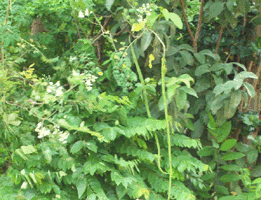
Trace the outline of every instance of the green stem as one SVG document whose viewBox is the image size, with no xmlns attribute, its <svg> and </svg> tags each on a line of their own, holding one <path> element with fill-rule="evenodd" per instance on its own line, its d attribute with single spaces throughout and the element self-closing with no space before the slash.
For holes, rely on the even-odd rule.
<svg viewBox="0 0 261 200">
<path fill-rule="evenodd" d="M 161 65 L 161 69 L 162 87 L 162 94 L 164 102 L 165 120 L 166 120 L 167 132 L 168 147 L 169 165 L 169 183 L 168 196 L 168 200 L 170 199 L 171 194 L 172 176 L 172 168 L 171 147 L 170 130 L 168 112 L 168 107 L 166 95 L 165 82 L 165 75 L 167 71 L 165 63 L 166 62 L 165 58 L 165 54 L 166 50 L 165 45 L 159 36 L 154 31 L 150 30 L 151 32 L 155 34 L 155 35 L 158 39 L 162 45 L 163 47 L 163 55 Z"/>
<path fill-rule="evenodd" d="M 133 57 L 134 62 L 139 76 L 139 78 L 142 84 L 143 90 L 143 94 L 145 102 L 146 109 L 148 117 L 151 118 L 151 115 L 148 103 L 147 92 L 145 86 L 145 84 L 141 70 L 137 60 L 137 58 L 135 54 L 134 49 L 132 45 L 133 45 L 133 41 L 130 46 L 131 48 L 131 50 Z M 160 158 L 161 159 L 160 153 L 161 155 L 160 150 L 160 146 L 157 134 L 156 133 L 155 131 L 154 134 L 156 142 L 158 154 L 158 167 L 161 173 L 165 174 L 169 174 L 166 172 L 164 172 L 161 168 Z"/>
<path fill-rule="evenodd" d="M 139 76 L 139 78 L 142 84 L 143 94 L 144 99 L 147 113 L 148 117 L 151 118 L 151 114 L 149 108 L 148 102 L 147 93 L 145 86 L 145 84 L 142 74 L 140 67 L 138 63 L 137 58 L 134 51 L 133 45 L 131 45 L 131 50 L 134 62 Z"/>
</svg>

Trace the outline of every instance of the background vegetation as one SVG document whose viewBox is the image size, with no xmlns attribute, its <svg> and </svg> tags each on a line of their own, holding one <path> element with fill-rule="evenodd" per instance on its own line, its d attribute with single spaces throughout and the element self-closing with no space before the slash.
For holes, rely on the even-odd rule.
<svg viewBox="0 0 261 200">
<path fill-rule="evenodd" d="M 0 79 L 0 199 L 5 200 L 83 199 L 90 200 L 147 199 L 151 200 L 172 199 L 182 200 L 199 199 L 241 200 L 248 199 L 261 199 L 261 167 L 260 162 L 261 138 L 259 130 L 260 123 L 260 58 L 261 46 L 260 27 L 261 23 L 260 0 L 152 0 L 148 1 L 142 0 L 23 0 L 17 1 L 5 0 L 0 2 L 0 30 L 1 52 Z"/>
</svg>

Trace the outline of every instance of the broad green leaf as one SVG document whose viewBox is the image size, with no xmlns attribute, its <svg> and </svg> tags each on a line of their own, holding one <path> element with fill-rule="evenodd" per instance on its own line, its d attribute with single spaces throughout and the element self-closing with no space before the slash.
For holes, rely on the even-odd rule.
<svg viewBox="0 0 261 200">
<path fill-rule="evenodd" d="M 233 195 L 229 195 L 231 196 L 224 196 L 218 199 L 221 200 L 235 200 L 235 196 Z"/>
<path fill-rule="evenodd" d="M 255 95 L 255 91 L 252 85 L 248 83 L 244 82 L 243 83 L 243 84 L 247 91 L 249 95 L 249 96 L 253 98 Z"/>
<path fill-rule="evenodd" d="M 151 14 L 148 18 L 147 22 L 148 28 L 152 28 L 155 22 L 159 16 L 156 12 L 151 12 Z"/>
<path fill-rule="evenodd" d="M 181 50 L 183 51 L 179 51 L 179 53 L 180 53 L 183 60 L 186 64 L 191 66 L 192 65 L 194 64 L 194 58 L 193 57 L 189 52 L 185 51 Z"/>
<path fill-rule="evenodd" d="M 176 84 L 172 85 L 170 85 L 167 89 L 167 96 L 168 100 L 171 100 L 175 94 L 178 87 L 179 89 L 180 85 Z"/>
<path fill-rule="evenodd" d="M 227 174 L 225 175 L 224 175 L 219 179 L 223 182 L 235 182 L 239 180 L 240 180 L 240 179 L 239 175 L 235 174 Z"/>
<path fill-rule="evenodd" d="M 225 165 L 221 167 L 223 170 L 230 171 L 240 171 L 243 169 L 241 168 L 237 165 L 233 164 L 231 165 Z"/>
<path fill-rule="evenodd" d="M 226 8 L 227 6 L 228 10 L 233 11 L 234 7 L 234 5 L 235 1 L 233 0 L 228 0 L 226 4 Z"/>
<path fill-rule="evenodd" d="M 198 151 L 198 155 L 201 156 L 209 156 L 214 155 L 214 154 L 216 150 L 216 149 L 211 146 L 206 146 L 204 147 Z"/>
<path fill-rule="evenodd" d="M 218 143 L 220 143 L 224 141 L 228 136 L 230 134 L 231 128 L 231 121 L 224 123 L 222 126 L 217 129 L 217 137 Z"/>
<path fill-rule="evenodd" d="M 185 108 L 187 101 L 187 95 L 184 91 L 180 90 L 180 91 L 176 93 L 175 98 L 176 105 L 180 110 Z"/>
<path fill-rule="evenodd" d="M 186 87 L 187 86 L 183 86 L 179 88 L 179 90 L 183 90 L 185 93 L 189 94 L 198 98 L 197 94 L 194 89 Z"/>
<path fill-rule="evenodd" d="M 243 64 L 235 62 L 231 62 L 231 64 L 234 64 L 240 67 L 245 71 L 247 71 L 247 70 Z"/>
<path fill-rule="evenodd" d="M 225 99 L 230 95 L 228 94 L 221 94 L 223 95 L 219 95 L 216 97 L 215 98 L 212 102 L 210 108 L 213 114 L 215 115 L 220 108 L 222 108 L 222 107 L 224 104 L 224 99 Z"/>
<path fill-rule="evenodd" d="M 217 63 L 212 66 L 211 67 L 211 71 L 216 72 L 217 71 L 224 70 L 224 65 L 225 67 L 224 63 Z"/>
<path fill-rule="evenodd" d="M 235 76 L 235 79 L 243 79 L 243 80 L 247 78 L 251 78 L 256 79 L 258 78 L 253 72 L 243 71 L 241 72 Z"/>
<path fill-rule="evenodd" d="M 231 107 L 235 108 L 239 105 L 240 101 L 241 103 L 242 95 L 240 90 L 234 90 L 236 91 L 232 91 L 231 97 L 230 104 Z"/>
<path fill-rule="evenodd" d="M 24 154 L 29 154 L 33 153 L 37 151 L 34 147 L 35 146 L 29 145 L 27 146 L 21 146 L 21 150 L 22 150 Z"/>
<path fill-rule="evenodd" d="M 238 152 L 229 152 L 225 154 L 225 155 L 221 158 L 226 161 L 231 160 L 235 160 L 245 156 L 245 154 Z"/>
<path fill-rule="evenodd" d="M 193 47 L 187 44 L 182 44 L 178 46 L 178 49 L 181 50 L 185 50 L 189 51 L 193 53 L 194 51 Z"/>
<path fill-rule="evenodd" d="M 199 52 L 200 53 L 206 55 L 213 58 L 214 60 L 219 61 L 220 60 L 220 56 L 218 54 L 214 54 L 211 50 L 207 49 L 205 49 Z"/>
<path fill-rule="evenodd" d="M 170 20 L 169 19 L 169 11 L 166 9 L 162 9 L 162 11 L 161 11 L 164 16 L 166 21 Z"/>
<path fill-rule="evenodd" d="M 220 193 L 228 195 L 229 193 L 228 189 L 226 187 L 219 185 L 216 187 L 216 190 Z"/>
<path fill-rule="evenodd" d="M 96 153 L 97 153 L 97 150 L 98 148 L 95 142 L 96 141 L 89 141 L 85 143 L 86 147 L 90 150 Z"/>
<path fill-rule="evenodd" d="M 20 120 L 17 120 L 18 116 L 18 114 L 14 113 L 8 114 L 4 113 L 3 116 L 3 120 L 7 125 L 11 125 L 10 124 L 15 126 L 19 126 L 21 122 Z"/>
<path fill-rule="evenodd" d="M 224 111 L 224 116 L 227 120 L 228 119 L 232 118 L 235 114 L 237 110 L 237 107 L 233 107 L 230 105 L 230 101 L 226 100 L 225 102 Z"/>
<path fill-rule="evenodd" d="M 180 17 L 175 13 L 169 13 L 168 16 L 171 21 L 180 29 L 183 29 L 183 23 Z"/>
<path fill-rule="evenodd" d="M 83 179 L 78 180 L 76 184 L 76 186 L 78 193 L 78 197 L 80 200 L 85 191 L 87 186 L 87 181 L 84 177 Z"/>
<path fill-rule="evenodd" d="M 213 94 L 214 92 L 216 96 L 222 93 L 223 91 L 224 93 L 224 84 L 220 84 L 216 85 L 213 91 Z"/>
<path fill-rule="evenodd" d="M 251 172 L 251 176 L 254 177 L 261 177 L 261 165 L 258 165 L 254 167 Z"/>
<path fill-rule="evenodd" d="M 237 140 L 235 139 L 229 139 L 225 141 L 221 144 L 220 150 L 222 151 L 226 151 L 229 150 L 236 144 Z"/>
<path fill-rule="evenodd" d="M 255 179 L 252 183 L 253 184 L 260 184 L 261 182 L 261 178 L 259 178 Z"/>
<path fill-rule="evenodd" d="M 74 143 L 71 149 L 71 153 L 74 154 L 78 152 L 82 149 L 83 145 L 83 141 L 76 141 L 78 142 Z"/>
<path fill-rule="evenodd" d="M 220 1 L 214 3 L 210 6 L 208 14 L 212 17 L 210 18 L 214 18 L 218 16 L 223 10 L 224 3 Z"/>
<path fill-rule="evenodd" d="M 251 164 L 255 162 L 257 160 L 258 156 L 258 150 L 255 148 L 253 147 L 246 153 L 247 157 L 248 163 Z"/>
<path fill-rule="evenodd" d="M 208 64 L 204 64 L 199 66 L 198 66 L 195 71 L 195 76 L 199 76 L 206 73 L 210 72 L 210 65 Z"/>
<path fill-rule="evenodd" d="M 153 36 L 152 38 L 152 33 L 150 32 L 146 32 L 146 33 L 142 35 L 141 40 L 141 50 L 144 51 L 148 48 L 151 43 Z"/>
<path fill-rule="evenodd" d="M 194 53 L 195 58 L 202 64 L 205 64 L 206 60 L 205 61 L 205 56 L 203 54 L 199 53 Z"/>
<path fill-rule="evenodd" d="M 110 11 L 112 6 L 114 2 L 114 0 L 106 0 L 106 4 L 105 5 L 108 10 L 109 11 Z"/>
</svg>

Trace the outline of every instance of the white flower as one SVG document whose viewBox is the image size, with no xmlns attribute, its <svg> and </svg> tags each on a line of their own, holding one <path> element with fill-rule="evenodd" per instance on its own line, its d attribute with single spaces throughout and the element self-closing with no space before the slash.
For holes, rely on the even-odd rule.
<svg viewBox="0 0 261 200">
<path fill-rule="evenodd" d="M 60 86 L 60 81 L 59 81 L 57 82 L 56 82 L 55 86 L 59 86 L 58 87 Z"/>
<path fill-rule="evenodd" d="M 83 127 L 84 126 L 84 122 L 85 121 L 81 122 L 80 127 Z"/>
<path fill-rule="evenodd" d="M 86 87 L 87 91 L 93 90 L 92 89 L 92 87 Z"/>
<path fill-rule="evenodd" d="M 85 15 L 88 16 L 89 16 L 89 10 L 87 8 L 85 11 Z"/>
<path fill-rule="evenodd" d="M 78 17 L 81 18 L 85 17 L 84 16 L 84 15 L 82 11 L 79 11 Z"/>
<path fill-rule="evenodd" d="M 65 131 L 64 133 L 60 134 L 59 142 L 60 141 L 64 143 L 68 142 L 66 141 L 65 141 L 68 137 L 69 136 L 69 132 Z"/>
<path fill-rule="evenodd" d="M 50 130 L 44 127 L 43 128 L 39 130 L 38 137 L 40 139 L 50 134 L 51 133 Z"/>
<path fill-rule="evenodd" d="M 148 2 L 146 5 L 149 9 L 150 5 Z"/>
<path fill-rule="evenodd" d="M 35 130 L 37 133 L 39 131 L 43 124 L 44 123 L 40 122 L 37 124 L 37 126 Z"/>
<path fill-rule="evenodd" d="M 62 96 L 63 92 L 63 90 L 62 92 L 63 87 L 59 87 L 56 91 L 56 96 Z"/>
<path fill-rule="evenodd" d="M 53 85 L 53 82 L 49 82 L 49 85 Z"/>
<path fill-rule="evenodd" d="M 147 12 L 146 15 L 149 16 L 152 14 L 149 12 Z"/>
<path fill-rule="evenodd" d="M 74 70 L 73 71 L 73 76 L 78 76 L 80 74 Z"/>
<path fill-rule="evenodd" d="M 86 85 L 91 86 L 92 84 L 90 80 L 87 80 L 85 83 Z"/>
<path fill-rule="evenodd" d="M 138 22 L 142 22 L 144 20 L 142 19 L 138 19 Z"/>
</svg>

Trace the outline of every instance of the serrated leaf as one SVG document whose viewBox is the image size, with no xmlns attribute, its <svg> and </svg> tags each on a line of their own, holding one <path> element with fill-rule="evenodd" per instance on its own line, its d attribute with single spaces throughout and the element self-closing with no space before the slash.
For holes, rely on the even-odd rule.
<svg viewBox="0 0 261 200">
<path fill-rule="evenodd" d="M 225 154 L 225 155 L 221 158 L 226 161 L 231 160 L 235 160 L 245 156 L 245 154 L 238 152 L 229 152 Z"/>
<path fill-rule="evenodd" d="M 84 193 L 86 189 L 87 185 L 87 181 L 84 177 L 84 179 L 81 179 L 77 181 L 76 186 L 78 193 L 78 198 L 80 199 Z"/>
<path fill-rule="evenodd" d="M 234 174 L 227 174 L 225 175 L 224 175 L 219 179 L 223 182 L 234 182 L 240 180 L 240 177 L 238 175 Z"/>
<path fill-rule="evenodd" d="M 82 149 L 83 145 L 83 141 L 78 141 L 75 143 L 74 144 L 71 149 L 71 153 L 74 154 L 78 152 Z"/>
</svg>

